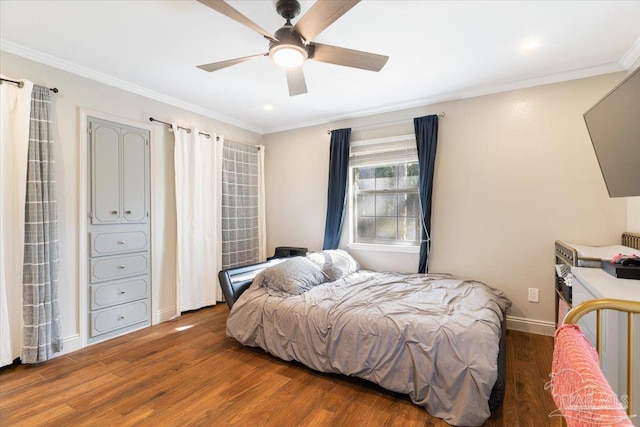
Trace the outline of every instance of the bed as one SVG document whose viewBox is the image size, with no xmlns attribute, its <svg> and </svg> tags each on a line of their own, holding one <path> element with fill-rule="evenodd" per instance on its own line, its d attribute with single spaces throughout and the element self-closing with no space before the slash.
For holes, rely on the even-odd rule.
<svg viewBox="0 0 640 427">
<path fill-rule="evenodd" d="M 413 402 L 426 408 L 429 413 L 453 425 L 481 425 L 501 403 L 504 393 L 505 345 L 505 311 L 512 304 L 503 293 L 479 282 L 458 280 L 448 275 L 405 274 L 362 270 L 348 253 L 337 249 L 284 260 L 278 260 L 220 272 L 219 276 L 226 300 L 231 309 L 227 324 L 227 334 L 244 345 L 258 347 L 284 360 L 295 360 L 314 370 L 360 377 L 392 391 L 409 395 Z"/>
</svg>

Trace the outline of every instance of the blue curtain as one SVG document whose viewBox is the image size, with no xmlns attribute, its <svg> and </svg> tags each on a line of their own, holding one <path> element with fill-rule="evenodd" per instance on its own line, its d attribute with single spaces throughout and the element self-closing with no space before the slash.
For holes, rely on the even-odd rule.
<svg viewBox="0 0 640 427">
<path fill-rule="evenodd" d="M 344 209 L 346 202 L 348 172 L 350 128 L 331 130 L 329 171 L 327 205 L 327 209 L 323 250 L 334 249 L 338 247 L 344 216 Z"/>
<path fill-rule="evenodd" d="M 419 169 L 419 191 L 422 221 L 421 245 L 420 250 L 419 264 L 418 273 L 424 273 L 428 272 L 428 264 L 430 245 L 432 199 L 433 181 L 437 144 L 438 122 L 438 115 L 423 116 L 425 117 L 414 118 L 414 124 L 417 146 Z"/>
</svg>

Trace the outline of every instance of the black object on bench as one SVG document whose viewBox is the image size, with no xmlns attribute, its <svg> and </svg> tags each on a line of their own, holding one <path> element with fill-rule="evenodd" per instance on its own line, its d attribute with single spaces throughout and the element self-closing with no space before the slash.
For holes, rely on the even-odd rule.
<svg viewBox="0 0 640 427">
<path fill-rule="evenodd" d="M 306 256 L 307 252 L 308 252 L 308 248 L 298 247 L 287 247 L 284 246 L 280 247 L 276 247 L 275 252 L 273 256 L 268 258 L 267 260 L 271 260 L 271 259 L 291 257 L 298 256 Z"/>
</svg>

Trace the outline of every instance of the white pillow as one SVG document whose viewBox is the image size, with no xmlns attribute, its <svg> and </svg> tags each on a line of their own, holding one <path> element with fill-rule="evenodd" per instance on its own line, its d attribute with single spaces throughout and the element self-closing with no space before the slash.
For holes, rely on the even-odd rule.
<svg viewBox="0 0 640 427">
<path fill-rule="evenodd" d="M 338 280 L 347 275 L 357 271 L 360 269 L 360 265 L 350 254 L 345 251 L 340 249 L 328 250 L 308 254 L 307 258 L 319 266 L 331 282 Z"/>
<path fill-rule="evenodd" d="M 281 294 L 297 295 L 301 294 L 322 283 L 328 279 L 319 267 L 304 257 L 293 257 L 274 266 L 267 268 L 256 275 L 253 283 L 266 288 L 271 295 L 287 296 Z"/>
</svg>

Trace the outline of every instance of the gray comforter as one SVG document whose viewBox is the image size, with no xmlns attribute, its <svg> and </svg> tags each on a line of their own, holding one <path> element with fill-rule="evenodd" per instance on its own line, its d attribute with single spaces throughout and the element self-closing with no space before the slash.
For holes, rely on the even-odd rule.
<svg viewBox="0 0 640 427">
<path fill-rule="evenodd" d="M 247 346 L 258 346 L 283 360 L 296 360 L 315 370 L 361 377 L 392 391 L 408 394 L 415 403 L 425 407 L 429 413 L 454 425 L 480 425 L 490 416 L 488 400 L 497 376 L 497 362 L 503 312 L 512 304 L 503 293 L 478 282 L 456 280 L 443 276 L 428 276 L 415 274 L 378 273 L 362 270 L 337 281 L 320 285 L 300 295 L 286 297 L 270 296 L 265 289 L 253 284 L 234 305 L 227 322 L 227 334 Z"/>
</svg>

